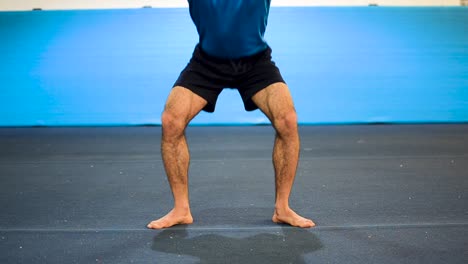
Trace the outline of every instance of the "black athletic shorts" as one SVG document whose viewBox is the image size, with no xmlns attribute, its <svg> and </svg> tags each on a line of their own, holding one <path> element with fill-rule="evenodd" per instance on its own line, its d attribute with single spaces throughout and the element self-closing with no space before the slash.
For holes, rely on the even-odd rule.
<svg viewBox="0 0 468 264">
<path fill-rule="evenodd" d="M 208 55 L 197 45 L 194 50 L 192 58 L 180 75 L 174 86 L 181 86 L 190 90 L 203 98 L 208 102 L 203 110 L 209 112 L 214 112 L 217 99 L 224 88 L 230 88 L 237 89 L 241 96 L 244 104 L 245 110 L 252 111 L 258 108 L 251 98 L 259 91 L 274 83 L 281 82 L 285 83 L 279 70 L 271 59 L 271 47 L 254 55 L 237 59 L 222 59 Z"/>
</svg>

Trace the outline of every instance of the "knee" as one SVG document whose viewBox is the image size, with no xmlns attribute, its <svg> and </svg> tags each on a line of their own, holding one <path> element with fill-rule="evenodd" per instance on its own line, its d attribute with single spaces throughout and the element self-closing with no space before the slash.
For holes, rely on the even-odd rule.
<svg viewBox="0 0 468 264">
<path fill-rule="evenodd" d="M 180 117 L 173 113 L 166 111 L 164 111 L 161 117 L 161 124 L 162 126 L 163 136 L 176 137 L 183 135 L 186 125 L 186 123 L 183 118 Z"/>
<path fill-rule="evenodd" d="M 286 112 L 274 118 L 273 123 L 277 133 L 281 136 L 293 136 L 297 135 L 297 116 L 296 112 L 292 109 L 292 110 Z"/>
</svg>

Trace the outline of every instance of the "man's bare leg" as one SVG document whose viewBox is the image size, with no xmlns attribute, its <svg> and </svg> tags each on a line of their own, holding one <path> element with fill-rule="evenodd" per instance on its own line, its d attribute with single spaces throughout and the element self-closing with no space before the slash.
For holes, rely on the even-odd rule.
<svg viewBox="0 0 468 264">
<path fill-rule="evenodd" d="M 299 158 L 299 154 L 300 144 L 297 123 L 297 117 L 289 90 L 286 84 L 282 83 L 275 83 L 260 91 L 252 97 L 253 100 L 264 114 L 269 118 L 276 132 L 273 154 L 273 162 L 275 174 L 275 183 L 276 191 L 275 210 L 272 218 L 273 222 L 286 224 L 306 228 L 315 226 L 315 223 L 311 220 L 303 217 L 294 212 L 289 206 L 289 197 L 293 185 Z"/>
<path fill-rule="evenodd" d="M 188 172 L 190 157 L 185 135 L 185 129 L 188 124 L 203 108 L 207 104 L 206 100 L 202 98 L 185 88 L 181 87 L 174 87 L 167 100 L 165 108 L 162 117 L 162 136 L 161 149 L 164 166 L 174 199 L 174 208 L 166 215 L 159 219 L 150 222 L 147 227 L 153 229 L 160 229 L 169 227 L 179 224 L 190 224 L 194 221 L 190 211 L 188 184 Z"/>
</svg>

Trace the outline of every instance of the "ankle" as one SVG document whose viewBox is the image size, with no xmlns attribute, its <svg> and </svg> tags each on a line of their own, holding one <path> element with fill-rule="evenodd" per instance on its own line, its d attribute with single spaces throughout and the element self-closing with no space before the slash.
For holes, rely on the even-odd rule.
<svg viewBox="0 0 468 264">
<path fill-rule="evenodd" d="M 276 204 L 275 207 L 275 213 L 280 214 L 282 214 L 288 212 L 290 209 L 288 204 Z"/>
<path fill-rule="evenodd" d="M 187 205 L 176 205 L 178 206 L 174 206 L 173 211 L 178 213 L 181 214 L 190 214 L 191 211 L 189 206 Z"/>
</svg>

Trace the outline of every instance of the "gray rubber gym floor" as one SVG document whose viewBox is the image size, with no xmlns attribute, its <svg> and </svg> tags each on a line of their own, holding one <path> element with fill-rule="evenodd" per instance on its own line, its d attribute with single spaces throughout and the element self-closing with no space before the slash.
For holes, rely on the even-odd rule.
<svg viewBox="0 0 468 264">
<path fill-rule="evenodd" d="M 245 127 L 189 127 L 187 132 L 192 158 L 190 173 L 190 193 L 195 224 L 188 226 L 179 226 L 162 231 L 147 230 L 145 226 L 149 221 L 161 216 L 171 209 L 172 199 L 163 169 L 159 149 L 160 127 L 79 128 L 0 128 L 0 263 L 282 263 L 468 263 L 468 125 L 396 125 L 350 126 L 304 126 L 300 128 L 302 139 L 301 159 L 290 205 L 300 213 L 313 219 L 318 227 L 306 230 L 275 224 L 270 221 L 273 212 L 274 186 L 271 155 L 274 133 L 269 126 Z"/>
</svg>

